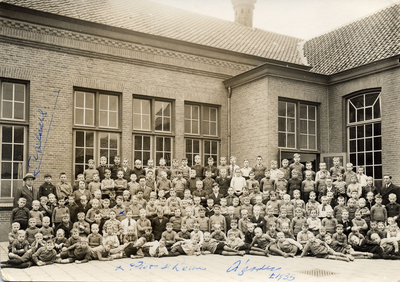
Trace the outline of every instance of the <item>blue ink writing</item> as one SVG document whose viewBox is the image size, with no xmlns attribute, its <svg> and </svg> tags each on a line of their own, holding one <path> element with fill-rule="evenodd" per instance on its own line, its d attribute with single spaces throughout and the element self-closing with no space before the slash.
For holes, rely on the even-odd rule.
<svg viewBox="0 0 400 282">
<path fill-rule="evenodd" d="M 272 273 L 269 277 L 269 279 L 275 279 L 279 281 L 279 280 L 292 281 L 296 278 L 295 277 L 290 275 L 290 273 L 284 274 L 286 275 L 282 274 L 278 273 L 279 274 Z"/>
<path fill-rule="evenodd" d="M 35 133 L 35 136 L 37 141 L 35 145 L 35 155 L 29 157 L 28 162 L 28 166 L 31 167 L 30 164 L 31 158 L 33 158 L 35 162 L 37 162 L 39 158 L 39 155 L 43 153 L 42 148 L 42 138 L 44 123 L 45 117 L 47 116 L 47 112 L 43 112 L 40 108 L 38 111 L 40 114 L 39 118 L 38 116 L 39 124 L 39 129 L 37 133 Z"/>
<path fill-rule="evenodd" d="M 33 173 L 35 177 L 40 173 L 40 168 L 45 150 L 50 131 L 58 99 L 60 92 L 59 90 L 58 92 L 52 114 L 49 125 L 47 129 L 47 132 L 46 137 L 44 141 L 44 145 L 42 147 L 42 138 L 44 126 L 45 117 L 47 116 L 47 112 L 43 112 L 40 108 L 38 111 L 40 113 L 40 117 L 38 117 L 39 121 L 39 129 L 37 133 L 35 133 L 35 136 L 37 140 L 35 147 L 35 151 L 36 151 L 34 155 L 29 157 L 28 162 L 28 167 L 30 168 L 34 168 L 34 172 Z M 35 163 L 31 163 L 32 160 Z"/>
<path fill-rule="evenodd" d="M 146 263 L 142 261 L 138 261 L 138 262 L 130 264 L 130 268 L 129 271 L 134 270 L 149 270 L 153 269 L 170 270 L 177 272 L 185 271 L 206 270 L 206 268 L 204 267 L 192 266 L 185 265 L 185 261 L 184 261 L 180 263 L 176 263 L 175 265 L 165 264 L 166 265 L 146 264 Z M 125 270 L 121 267 L 123 266 L 118 266 L 115 270 L 115 271 L 120 270 L 124 271 Z"/>
<path fill-rule="evenodd" d="M 250 260 L 249 258 L 246 262 L 242 263 L 242 261 L 238 260 L 231 265 L 226 271 L 227 273 L 234 272 L 238 274 L 238 276 L 243 276 L 246 272 L 250 272 L 269 271 L 274 272 L 281 270 L 281 267 L 276 267 L 263 265 L 260 267 L 252 266 L 248 265 L 248 264 Z M 295 277 L 288 275 L 290 274 L 285 275 L 279 274 L 279 281 L 281 279 L 291 281 L 295 279 Z M 269 277 L 271 278 L 278 279 L 274 275 L 273 277 Z M 271 274 L 275 275 L 275 273 Z M 285 277 L 288 276 L 287 278 Z"/>
<path fill-rule="evenodd" d="M 123 271 L 125 270 L 120 266 L 119 266 L 114 270 L 117 271 L 119 269 Z"/>
</svg>

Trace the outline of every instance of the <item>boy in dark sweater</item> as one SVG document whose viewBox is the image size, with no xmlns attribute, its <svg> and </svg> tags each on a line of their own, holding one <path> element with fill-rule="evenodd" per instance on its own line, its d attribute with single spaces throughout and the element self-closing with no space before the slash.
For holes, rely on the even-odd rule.
<svg viewBox="0 0 400 282">
<path fill-rule="evenodd" d="M 18 207 L 14 208 L 11 213 L 11 219 L 10 217 L 11 223 L 16 222 L 18 222 L 20 224 L 20 228 L 21 230 L 25 230 L 28 226 L 28 222 L 30 217 L 30 213 L 29 209 L 25 207 L 26 203 L 26 199 L 24 198 L 20 198 L 18 201 Z"/>
<path fill-rule="evenodd" d="M 49 194 L 53 194 L 56 195 L 56 186 L 51 183 L 52 179 L 52 177 L 50 174 L 46 174 L 44 177 L 45 181 L 39 188 L 39 198 L 43 196 L 47 196 L 47 198 Z"/>
<path fill-rule="evenodd" d="M 71 220 L 70 222 L 70 218 L 69 214 L 64 214 L 62 218 L 62 222 L 55 228 L 55 232 L 60 229 L 63 229 L 65 233 L 65 237 L 68 238 L 69 238 L 71 233 L 70 233 L 73 228 L 73 224 Z"/>
</svg>

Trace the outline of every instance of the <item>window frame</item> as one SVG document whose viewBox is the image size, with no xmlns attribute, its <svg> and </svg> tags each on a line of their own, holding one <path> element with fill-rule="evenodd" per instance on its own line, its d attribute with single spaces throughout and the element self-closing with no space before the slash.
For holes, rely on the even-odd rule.
<svg viewBox="0 0 400 282">
<path fill-rule="evenodd" d="M 72 128 L 73 132 L 72 136 L 73 140 L 73 174 L 77 175 L 76 169 L 76 165 L 82 165 L 81 163 L 76 163 L 76 134 L 78 131 L 89 132 L 93 132 L 94 134 L 93 140 L 94 149 L 93 156 L 97 167 L 100 163 L 101 152 L 100 154 L 100 133 L 114 134 L 118 134 L 117 142 L 118 146 L 117 151 L 117 155 L 120 155 L 121 149 L 122 139 L 122 93 L 108 91 L 104 90 L 92 89 L 78 87 L 74 87 L 73 92 L 73 126 Z M 76 92 L 94 93 L 93 125 L 84 125 L 75 123 L 76 119 Z M 100 126 L 100 95 L 107 95 L 116 96 L 118 100 L 117 103 L 117 123 L 118 127 L 110 127 Z M 112 165 L 114 160 L 107 157 L 107 164 Z M 85 170 L 87 167 L 87 163 L 83 166 Z"/>
<path fill-rule="evenodd" d="M 359 165 L 364 167 L 364 173 L 367 175 L 373 177 L 375 183 L 382 181 L 382 178 L 375 178 L 375 167 L 381 167 L 381 173 L 383 179 L 383 166 L 382 121 L 382 92 L 381 88 L 372 88 L 355 92 L 343 97 L 344 101 L 345 111 L 344 131 L 346 138 L 345 143 L 347 159 L 351 162 L 350 154 L 355 154 L 356 163 L 353 163 L 354 167 L 358 166 L 359 158 L 358 160 L 359 154 L 363 154 L 365 164 Z M 362 108 L 364 112 L 364 121 L 357 121 L 357 115 L 354 122 L 350 122 L 350 100 L 357 97 L 364 96 L 364 103 L 365 101 L 365 96 L 369 94 L 378 94 L 377 98 L 372 106 L 363 106 Z M 367 120 L 365 118 L 365 109 L 372 107 L 372 117 L 374 117 L 374 111 L 373 107 L 379 98 L 379 109 L 380 117 Z M 375 137 L 381 138 L 380 150 L 375 150 Z M 380 151 L 380 164 L 375 164 L 375 153 L 379 153 Z M 358 141 L 363 139 L 363 150 L 358 152 Z M 368 139 L 371 139 L 372 150 L 367 150 L 366 143 Z M 371 125 L 371 136 L 366 136 L 366 127 Z M 371 154 L 372 158 L 372 164 L 366 164 L 367 160 L 367 154 Z M 350 152 L 352 141 L 355 141 L 356 147 L 356 151 Z M 351 134 L 350 129 L 356 127 L 355 138 L 351 138 Z M 359 127 L 363 127 L 363 136 L 359 137 L 357 132 Z M 374 135 L 376 134 L 375 129 L 376 124 L 380 124 L 380 134 Z M 367 172 L 367 167 L 372 167 L 373 171 L 373 175 L 368 175 Z"/>
<path fill-rule="evenodd" d="M 199 142 L 199 154 L 201 157 L 203 165 L 205 166 L 207 165 L 207 161 L 205 156 L 211 154 L 206 154 L 206 142 L 217 142 L 217 159 L 214 159 L 214 163 L 217 164 L 219 160 L 221 149 L 221 106 L 212 104 L 200 103 L 193 102 L 189 101 L 185 101 L 184 106 L 185 106 L 184 110 L 186 110 L 186 106 L 191 106 L 191 112 L 193 107 L 199 107 L 199 134 L 187 133 L 184 128 L 184 135 L 185 157 L 187 157 L 189 161 L 188 165 L 191 166 L 194 164 L 194 156 L 198 154 L 192 152 L 188 153 L 186 149 L 187 147 L 187 141 L 191 141 L 192 147 L 195 140 Z M 214 109 L 216 110 L 216 135 L 209 135 L 204 132 L 204 122 L 210 122 L 210 119 L 206 120 L 204 112 L 205 108 Z M 189 153 L 193 158 L 192 163 L 190 163 L 190 158 L 188 157 Z M 215 155 L 214 153 L 210 155 Z M 209 114 L 210 117 L 210 111 Z"/>
<path fill-rule="evenodd" d="M 203 104 L 202 109 L 202 113 L 201 122 L 202 123 L 201 130 L 201 134 L 202 132 L 203 136 L 210 137 L 216 137 L 220 136 L 219 131 L 219 114 L 219 109 L 215 107 L 209 106 L 204 106 Z M 209 134 L 204 133 L 204 123 L 206 123 L 206 122 L 210 125 L 208 126 L 209 130 L 210 133 L 211 129 L 210 131 L 211 124 L 213 124 L 214 123 L 216 127 L 216 133 L 215 135 Z M 210 109 L 212 109 L 216 111 L 216 118 L 215 122 L 211 120 L 211 113 Z M 204 112 L 206 107 L 207 108 L 209 109 L 208 115 L 208 119 L 205 118 L 205 115 L 206 116 Z"/>
<path fill-rule="evenodd" d="M 98 124 L 99 128 L 104 129 L 104 128 L 113 129 L 119 129 L 120 127 L 120 119 L 119 114 L 121 111 L 119 103 L 120 100 L 118 95 L 102 93 L 99 93 L 98 98 L 99 96 L 98 106 L 99 116 L 99 120 Z M 110 107 L 110 97 L 117 97 L 117 110 L 111 110 Z M 107 110 L 103 109 L 102 110 L 100 106 L 101 102 L 101 96 L 107 96 L 107 103 L 108 107 Z M 101 112 L 105 112 L 107 115 L 107 126 L 102 126 L 100 125 L 101 119 Z M 114 126 L 110 126 L 110 114 L 112 113 L 116 113 L 117 118 L 116 119 L 116 125 L 118 126 L 112 127 Z"/>
<path fill-rule="evenodd" d="M 317 106 L 303 103 L 300 103 L 299 108 L 300 109 L 299 114 L 299 149 L 304 150 L 317 150 L 318 146 L 317 148 L 318 143 L 317 141 L 318 137 L 317 132 L 317 112 L 318 114 Z M 302 106 L 306 106 L 307 110 L 307 117 L 302 119 L 301 114 L 301 108 Z M 301 121 L 305 121 L 307 125 L 307 132 L 302 134 L 301 129 Z M 307 140 L 307 148 L 302 148 L 301 142 L 301 138 L 302 136 L 306 136 Z M 315 144 L 315 149 L 309 148 L 310 146 L 310 139 L 313 135 L 314 136 Z M 314 107 L 314 120 L 309 117 L 309 113 L 310 113 L 309 109 L 310 107 Z M 315 123 L 314 128 L 314 134 L 310 133 L 310 126 L 309 128 L 310 122 L 314 122 Z"/>
<path fill-rule="evenodd" d="M 5 205 L 13 205 L 12 201 L 13 197 L 14 185 L 14 180 L 18 183 L 20 181 L 24 182 L 22 179 L 28 170 L 29 144 L 29 139 L 30 109 L 30 82 L 25 80 L 12 79 L 3 77 L 0 77 L 0 121 L 1 125 L 0 128 L 2 131 L 2 126 L 23 127 L 24 131 L 24 143 L 23 154 L 24 160 L 22 163 L 22 168 L 21 179 L 14 179 L 13 179 L 11 175 L 11 189 L 10 193 L 11 197 L 3 197 L 0 190 L 0 199 L 7 199 Z M 18 119 L 2 118 L 3 100 L 3 83 L 7 83 L 20 84 L 24 85 L 25 89 L 24 98 L 24 108 L 23 112 L 24 116 L 24 119 Z M 0 150 L 0 167 L 1 165 L 2 157 L 1 147 Z M 1 179 L 1 167 L 0 168 L 0 189 L 1 187 Z M 10 163 L 14 163 L 13 158 Z M 12 144 L 14 144 L 14 140 L 12 140 Z M 13 151 L 12 156 L 15 155 Z M 0 143 L 3 144 L 1 139 Z M 0 136 L 2 133 L 0 130 Z"/>
<path fill-rule="evenodd" d="M 188 166 L 192 166 L 194 163 L 194 159 L 196 155 L 201 155 L 203 160 L 203 151 L 205 150 L 202 150 L 203 146 L 202 143 L 203 140 L 195 138 L 189 138 L 189 137 L 184 139 L 185 143 L 185 156 L 188 160 Z M 194 143 L 194 142 L 198 142 L 198 144 L 199 152 L 193 152 Z M 187 144 L 188 140 L 191 144 L 191 150 L 192 152 L 187 152 Z"/>
<path fill-rule="evenodd" d="M 108 91 L 96 90 L 92 89 L 74 88 L 73 93 L 74 97 L 73 112 L 73 129 L 86 129 L 98 131 L 103 131 L 122 132 L 122 93 Z M 83 92 L 94 93 L 94 125 L 84 125 L 75 123 L 76 119 L 76 114 L 75 110 L 76 106 L 76 92 Z M 119 99 L 117 104 L 118 108 L 117 121 L 118 127 L 110 127 L 100 126 L 100 94 L 106 95 L 110 95 L 115 96 Z"/>
<path fill-rule="evenodd" d="M 200 105 L 190 104 L 185 104 L 184 107 L 184 130 L 185 135 L 189 135 L 198 136 L 201 134 L 200 123 L 201 125 L 201 109 Z M 198 112 L 197 117 L 198 117 L 197 122 L 198 122 L 197 131 L 199 133 L 193 133 L 193 121 L 197 120 L 195 119 L 193 119 L 193 114 L 192 116 L 193 111 L 193 107 L 197 107 L 198 108 Z M 190 110 L 191 114 L 190 118 L 186 118 L 186 106 L 190 106 Z M 190 133 L 186 132 L 186 121 L 189 121 L 190 123 L 191 132 Z"/>
<path fill-rule="evenodd" d="M 11 142 L 4 143 L 1 140 L 1 145 L 6 144 L 11 145 L 13 149 L 15 144 L 23 146 L 23 161 L 19 162 L 14 160 L 14 156 L 15 150 L 12 150 L 11 155 L 11 161 L 3 161 L 2 157 L 2 145 L 0 151 L 0 184 L 2 180 L 8 181 L 9 180 L 11 181 L 11 186 L 10 197 L 3 197 L 2 189 L 0 189 L 0 198 L 13 198 L 13 193 L 15 184 L 14 182 L 21 184 L 17 186 L 23 186 L 23 178 L 27 171 L 28 159 L 28 126 L 15 124 L 0 124 L 0 134 L 2 134 L 2 129 L 4 126 L 8 127 L 12 127 L 13 133 L 12 137 L 14 137 L 14 127 L 22 127 L 24 136 L 23 137 L 23 143 L 15 143 L 13 139 Z M 15 169 L 13 168 L 14 163 L 22 163 L 22 172 L 18 173 L 21 178 L 13 179 L 13 172 L 11 174 L 10 179 L 1 179 L 2 167 L 3 162 L 6 163 L 11 163 L 11 172 Z M 1 187 L 4 185 L 0 185 Z"/>
<path fill-rule="evenodd" d="M 134 99 L 141 100 L 146 100 L 150 101 L 150 130 L 144 129 L 134 129 L 134 112 L 132 111 L 132 131 L 135 135 L 135 133 L 142 134 L 140 133 L 155 135 L 168 135 L 175 136 L 175 100 L 169 99 L 152 97 L 140 95 L 133 95 L 132 104 L 132 109 L 134 108 Z M 156 130 L 155 127 L 156 127 L 155 123 L 156 119 L 155 108 L 155 103 L 157 102 L 170 103 L 171 107 L 170 112 L 171 112 L 170 119 L 170 130 L 168 131 Z"/>
<path fill-rule="evenodd" d="M 279 133 L 279 117 L 283 117 L 279 115 L 279 102 L 291 103 L 295 104 L 295 114 L 294 118 L 295 122 L 295 147 L 283 147 L 279 146 L 279 134 L 278 137 L 278 149 L 285 152 L 294 152 L 315 153 L 319 154 L 321 145 L 320 138 L 320 103 L 311 101 L 299 100 L 284 98 L 280 97 L 278 100 L 278 135 Z M 300 137 L 301 135 L 305 135 L 307 136 L 311 135 L 307 130 L 307 134 L 302 134 L 300 129 L 300 121 L 305 119 L 300 118 L 300 109 L 301 105 L 310 106 L 314 106 L 316 111 L 315 116 L 315 140 L 316 144 L 315 149 L 310 149 L 300 148 L 301 144 Z M 309 142 L 307 140 L 307 145 Z"/>
<path fill-rule="evenodd" d="M 136 113 L 132 111 L 132 165 L 136 159 L 135 156 L 136 151 L 141 153 L 141 160 L 144 167 L 147 167 L 147 160 L 143 159 L 144 152 L 149 152 L 150 157 L 154 162 L 154 167 L 158 166 L 157 155 L 160 152 L 169 152 L 171 155 L 170 160 L 166 159 L 167 165 L 169 167 L 171 167 L 175 152 L 175 100 L 149 96 L 140 95 L 132 94 L 132 109 L 134 109 L 135 100 L 146 100 L 150 102 L 149 109 L 150 107 L 149 119 L 150 129 L 140 129 L 134 128 L 134 120 Z M 164 118 L 165 116 L 156 114 L 156 103 L 170 103 L 170 130 L 168 131 L 156 130 L 156 118 L 159 117 Z M 157 138 L 170 138 L 171 146 L 171 151 L 157 151 Z M 141 150 L 136 150 L 135 147 L 136 137 L 138 137 L 140 136 L 143 142 L 143 138 L 146 137 L 150 138 L 150 150 L 143 150 L 143 144 Z M 143 119 L 143 114 L 139 115 Z M 143 112 L 142 107 L 140 112 L 143 113 Z M 166 155 L 163 153 L 163 158 Z M 142 120 L 141 123 L 142 126 Z"/>
<path fill-rule="evenodd" d="M 345 97 L 346 113 L 346 127 L 351 125 L 353 125 L 351 126 L 377 122 L 382 122 L 382 111 L 381 94 L 381 90 L 373 89 L 369 90 L 359 91 L 350 95 Z M 377 99 L 379 98 L 380 102 L 380 118 L 372 118 L 374 119 L 360 121 L 350 122 L 350 109 L 349 104 L 351 99 L 358 97 L 362 95 L 365 97 L 365 95 L 372 94 L 377 94 L 375 93 L 379 93 Z M 363 109 L 372 107 L 374 106 L 369 106 L 365 107 L 364 105 Z"/>
<path fill-rule="evenodd" d="M 78 126 L 95 128 L 96 126 L 96 94 L 95 92 L 83 91 L 74 91 L 74 107 L 73 105 L 74 113 L 74 126 Z M 93 120 L 93 125 L 86 125 L 85 123 L 86 113 L 86 109 L 91 109 L 86 107 L 86 100 L 87 95 L 86 94 L 90 94 L 88 93 L 93 94 L 93 106 L 92 110 L 93 112 L 92 116 Z M 77 97 L 76 93 L 78 92 L 82 92 L 85 94 L 84 98 L 84 106 L 82 107 L 77 107 Z M 76 111 L 77 109 L 82 110 L 83 110 L 83 124 L 78 124 L 76 120 L 77 120 L 77 116 Z"/>
<path fill-rule="evenodd" d="M 291 101 L 283 101 L 279 100 L 278 103 L 278 147 L 284 149 L 297 149 L 298 147 L 299 141 L 297 136 L 299 131 L 299 129 L 297 123 L 298 118 L 297 116 L 299 111 L 298 109 L 299 105 L 295 102 Z M 279 147 L 279 135 L 280 133 L 284 133 L 286 138 L 285 147 Z M 289 103 L 294 104 L 294 117 L 290 117 L 286 114 L 288 113 L 288 109 L 287 104 Z M 280 116 L 279 113 L 279 102 L 281 102 L 285 103 L 285 116 Z M 279 118 L 285 118 L 285 122 L 286 130 L 284 131 L 280 131 L 279 128 Z M 294 147 L 288 147 L 288 143 L 287 138 L 289 133 L 290 134 L 294 135 Z M 294 132 L 289 132 L 287 128 L 288 120 L 294 120 Z"/>
<path fill-rule="evenodd" d="M 175 149 L 175 137 L 171 135 L 158 135 L 142 134 L 135 132 L 137 133 L 133 133 L 132 144 L 132 162 L 133 164 L 136 159 L 140 159 L 142 162 L 143 167 L 147 167 L 147 161 L 149 160 L 143 159 L 143 152 L 150 152 L 150 157 L 154 162 L 154 167 L 158 167 L 157 157 L 157 153 L 162 152 L 170 152 L 171 156 L 169 160 L 167 159 L 166 158 L 167 167 L 171 167 L 172 165 L 172 160 L 174 157 L 175 152 L 174 147 Z M 149 137 L 150 139 L 150 150 L 136 150 L 135 147 L 135 141 L 136 143 L 135 137 L 142 137 L 142 143 L 143 141 L 143 137 Z M 157 151 L 157 138 L 170 138 L 171 140 L 171 151 Z M 141 152 L 141 158 L 136 158 L 135 156 L 135 152 Z M 165 158 L 165 154 L 163 154 L 163 158 Z"/>
<path fill-rule="evenodd" d="M 29 114 L 30 104 L 30 98 L 29 100 L 30 94 L 30 85 L 29 81 L 12 79 L 4 78 L 0 77 L 0 121 L 4 124 L 18 124 L 29 125 L 30 118 Z M 3 98 L 3 83 L 10 83 L 21 84 L 25 85 L 25 100 L 24 119 L 18 119 L 2 118 Z"/>
</svg>

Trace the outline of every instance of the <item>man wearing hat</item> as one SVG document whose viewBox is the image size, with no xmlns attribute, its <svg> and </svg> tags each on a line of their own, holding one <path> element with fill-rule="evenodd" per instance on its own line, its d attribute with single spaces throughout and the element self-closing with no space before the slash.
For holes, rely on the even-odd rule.
<svg viewBox="0 0 400 282">
<path fill-rule="evenodd" d="M 22 180 L 26 183 L 23 187 L 14 189 L 14 194 L 13 192 L 14 198 L 14 207 L 18 207 L 18 201 L 21 197 L 26 199 L 26 203 L 25 207 L 29 209 L 29 211 L 32 207 L 32 202 L 39 199 L 39 193 L 38 189 L 33 187 L 33 181 L 35 180 L 35 176 L 31 173 L 27 173 Z"/>
<path fill-rule="evenodd" d="M 49 174 L 45 174 L 44 179 L 45 179 L 45 183 L 42 184 L 39 188 L 39 197 L 40 199 L 43 195 L 44 196 L 48 197 L 49 194 L 52 194 L 57 195 L 56 186 L 51 183 L 52 179 L 52 176 Z"/>
</svg>

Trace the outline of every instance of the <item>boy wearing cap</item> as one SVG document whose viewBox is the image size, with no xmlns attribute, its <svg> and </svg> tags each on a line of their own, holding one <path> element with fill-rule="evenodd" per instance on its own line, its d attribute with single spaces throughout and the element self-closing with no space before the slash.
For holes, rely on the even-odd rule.
<svg viewBox="0 0 400 282">
<path fill-rule="evenodd" d="M 58 195 L 57 194 L 56 186 L 51 183 L 52 179 L 52 176 L 49 174 L 45 174 L 44 179 L 45 179 L 45 183 L 42 184 L 39 188 L 39 198 L 43 196 L 49 197 L 47 196 L 50 194 Z"/>
</svg>

